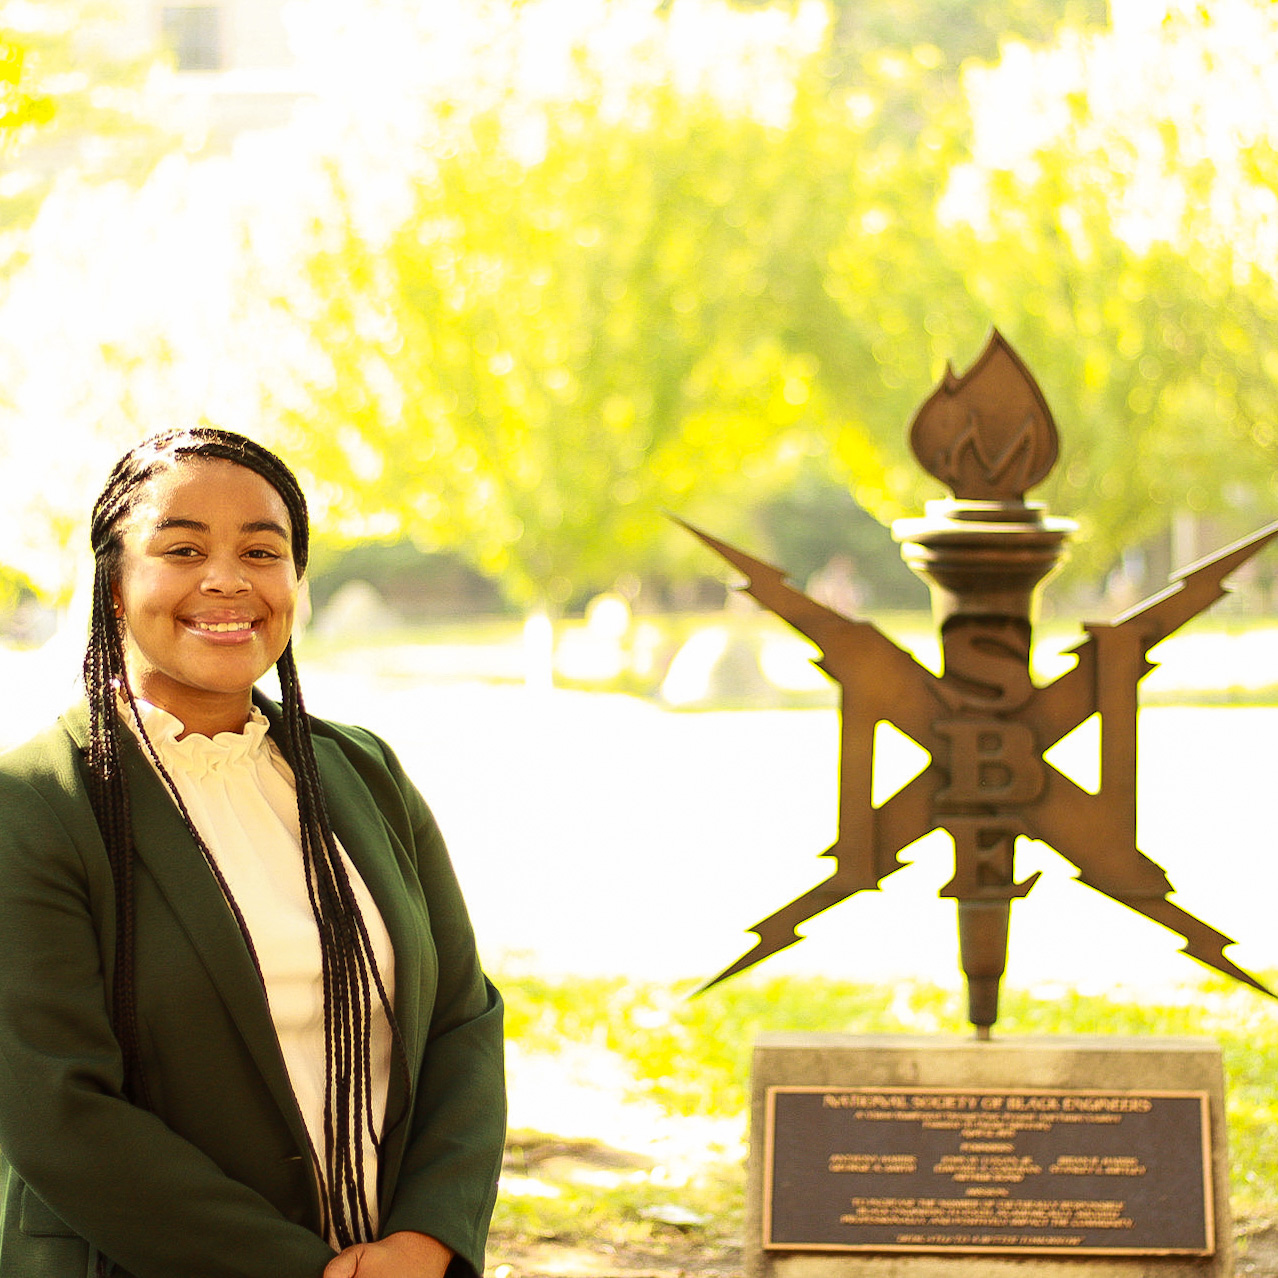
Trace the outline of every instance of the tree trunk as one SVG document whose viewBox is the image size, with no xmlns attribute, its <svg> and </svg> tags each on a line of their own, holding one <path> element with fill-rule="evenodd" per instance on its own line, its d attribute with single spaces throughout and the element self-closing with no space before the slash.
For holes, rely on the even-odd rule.
<svg viewBox="0 0 1278 1278">
<path fill-rule="evenodd" d="M 523 633 L 524 681 L 528 690 L 543 693 L 552 691 L 554 682 L 554 632 L 553 623 L 549 610 L 543 605 L 538 605 L 528 612 L 525 618 Z"/>
</svg>

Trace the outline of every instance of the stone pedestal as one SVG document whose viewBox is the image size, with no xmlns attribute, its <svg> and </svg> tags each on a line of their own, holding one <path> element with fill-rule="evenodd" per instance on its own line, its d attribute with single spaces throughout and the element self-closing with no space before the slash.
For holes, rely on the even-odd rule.
<svg viewBox="0 0 1278 1278">
<path fill-rule="evenodd" d="M 760 1036 L 754 1051 L 745 1256 L 749 1278 L 1233 1278 L 1233 1256 L 1222 1067 L 1219 1046 L 1207 1039 L 1091 1037 L 1011 1038 L 982 1042 L 954 1037 L 864 1036 L 789 1033 Z M 1034 1251 L 954 1248 L 912 1250 L 910 1240 L 942 1236 L 901 1232 L 890 1249 L 849 1249 L 772 1241 L 782 1232 L 768 1213 L 782 1198 L 771 1195 L 773 1146 L 767 1135 L 768 1115 L 791 1090 L 823 1093 L 816 1106 L 897 1105 L 904 1113 L 923 1106 L 1042 1108 L 1081 1113 L 1102 1102 L 1118 1113 L 1172 1104 L 1162 1098 L 1172 1093 L 1201 1116 L 1187 1158 L 1197 1163 L 1198 1194 L 1172 1195 L 1144 1209 L 1139 1225 L 1147 1234 L 1165 1221 L 1170 1236 L 1182 1207 L 1205 1198 L 1215 1247 L 1212 1255 L 1158 1255 L 1154 1245 L 1137 1254 L 1042 1254 Z M 813 1147 L 815 1185 L 823 1192 L 850 1193 L 869 1181 L 832 1173 L 867 1167 L 866 1156 Z M 917 1132 L 923 1145 L 918 1174 L 930 1174 L 940 1134 L 924 1137 L 920 1123 L 879 1123 L 895 1151 L 875 1160 L 878 1169 L 909 1165 L 901 1143 Z M 1056 1158 L 1057 1166 L 1034 1171 L 1041 1196 L 1069 1195 L 1085 1178 L 1042 1174 L 1067 1168 L 1074 1154 Z M 998 1180 L 999 1155 L 965 1153 L 951 1156 L 997 1173 L 953 1178 L 957 1181 Z M 1165 1150 L 1152 1159 L 1142 1191 L 1160 1187 L 1159 1166 L 1178 1162 L 1178 1153 Z M 1011 1149 L 1011 1144 L 972 1139 L 963 1146 L 952 1132 L 955 1150 Z M 1060 1147 L 1077 1150 L 1077 1129 L 1061 1125 Z M 1121 1198 L 1134 1184 L 1116 1174 L 1111 1198 Z M 1059 1114 L 1035 1138 L 1050 1145 Z M 842 1240 L 851 1231 L 840 1231 L 836 1212 L 831 1231 Z M 1115 1170 L 1135 1159 L 1106 1158 Z M 995 1195 L 1009 1191 L 988 1187 L 974 1192 Z M 786 1093 L 769 1102 L 770 1088 Z M 1109 1097 L 1093 1103 L 1087 1093 Z M 1130 1116 L 1134 1141 L 1138 1118 Z M 960 1183 L 951 1193 L 971 1192 Z"/>
</svg>

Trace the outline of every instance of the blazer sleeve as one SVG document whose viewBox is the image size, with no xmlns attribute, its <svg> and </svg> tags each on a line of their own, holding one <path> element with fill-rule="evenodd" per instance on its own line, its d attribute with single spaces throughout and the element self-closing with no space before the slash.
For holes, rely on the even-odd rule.
<svg viewBox="0 0 1278 1278">
<path fill-rule="evenodd" d="M 0 767 L 0 1150 L 24 1184 L 21 1220 L 4 1219 L 6 1273 L 12 1233 L 79 1236 L 137 1278 L 317 1278 L 333 1252 L 317 1234 L 285 1217 L 260 1194 L 227 1175 L 204 1153 L 122 1094 L 122 1061 L 109 1019 L 99 929 L 109 938 L 115 926 L 109 870 L 83 793 L 73 802 L 74 768 L 67 764 L 56 784 L 47 776 L 33 780 Z"/>
<path fill-rule="evenodd" d="M 374 737 L 391 789 L 374 794 L 385 817 L 403 840 L 406 835 L 429 912 L 431 933 L 438 960 L 437 986 L 419 1067 L 416 1074 L 404 1155 L 382 1227 L 383 1234 L 413 1229 L 437 1238 L 457 1253 L 449 1274 L 481 1274 L 485 1245 L 501 1167 L 506 1119 L 503 1040 L 503 1006 L 500 996 L 481 970 L 471 923 L 441 834 L 432 813 L 387 745 Z"/>
</svg>

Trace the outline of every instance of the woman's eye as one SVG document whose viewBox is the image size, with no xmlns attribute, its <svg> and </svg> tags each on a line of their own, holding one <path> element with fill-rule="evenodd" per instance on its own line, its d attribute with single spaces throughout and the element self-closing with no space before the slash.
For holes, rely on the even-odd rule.
<svg viewBox="0 0 1278 1278">
<path fill-rule="evenodd" d="M 166 556 L 178 558 L 188 558 L 196 556 L 199 552 L 195 547 L 187 546 L 170 547 L 164 552 Z"/>
<path fill-rule="evenodd" d="M 256 548 L 246 552 L 246 557 L 254 559 L 270 561 L 278 560 L 281 556 L 279 553 L 265 548 Z"/>
</svg>

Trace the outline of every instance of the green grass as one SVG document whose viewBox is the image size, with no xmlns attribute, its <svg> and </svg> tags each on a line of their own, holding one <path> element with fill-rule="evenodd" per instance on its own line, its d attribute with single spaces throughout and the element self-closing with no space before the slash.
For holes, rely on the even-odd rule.
<svg viewBox="0 0 1278 1278">
<path fill-rule="evenodd" d="M 500 1261 L 503 1241 L 550 1242 L 623 1252 L 637 1246 L 654 1253 L 691 1241 L 712 1247 L 735 1243 L 740 1239 L 744 1212 L 744 1168 L 730 1165 L 709 1165 L 692 1183 L 671 1186 L 640 1171 L 631 1182 L 608 1188 L 561 1178 L 552 1181 L 559 1196 L 527 1198 L 500 1194 L 493 1217 L 491 1254 Z M 666 1207 L 673 1203 L 703 1219 L 695 1226 L 673 1226 L 643 1215 L 645 1211 Z M 517 1144 L 533 1135 L 516 1133 L 511 1139 Z"/>
<path fill-rule="evenodd" d="M 531 976 L 514 976 L 502 982 L 508 1009 L 508 1035 L 525 1053 L 553 1053 L 568 1041 L 605 1047 L 622 1058 L 632 1079 L 630 1099 L 647 1099 L 675 1116 L 738 1117 L 747 1111 L 749 1057 L 758 1032 L 793 1029 L 858 1033 L 968 1033 L 961 992 L 919 983 L 874 986 L 814 978 L 734 981 L 691 999 L 691 988 L 600 978 L 551 981 Z M 1225 1069 L 1234 1212 L 1240 1218 L 1278 1215 L 1278 1005 L 1246 988 L 1224 980 L 1203 982 L 1185 1002 L 1174 1005 L 1130 1002 L 1069 992 L 1047 998 L 1005 989 L 997 1032 L 1006 1035 L 1072 1035 L 1207 1036 L 1221 1044 Z M 714 1168 L 705 1184 L 684 1190 L 680 1201 L 700 1201 L 707 1214 L 724 1210 L 724 1193 L 740 1192 L 740 1174 Z M 596 1191 L 591 1213 L 633 1215 L 633 1204 L 610 1207 Z"/>
</svg>

